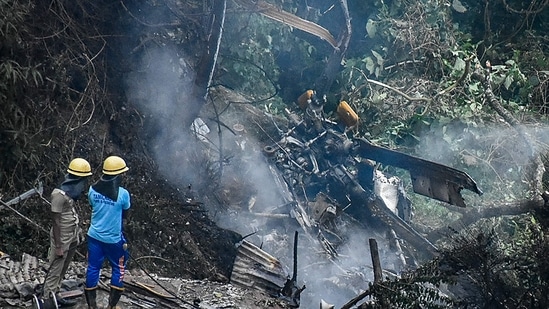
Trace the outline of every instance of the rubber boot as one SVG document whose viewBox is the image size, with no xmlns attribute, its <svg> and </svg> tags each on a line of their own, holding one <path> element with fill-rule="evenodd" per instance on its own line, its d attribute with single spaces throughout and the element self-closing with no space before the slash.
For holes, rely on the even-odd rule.
<svg viewBox="0 0 549 309">
<path fill-rule="evenodd" d="M 85 288 L 84 291 L 85 296 L 88 307 L 88 309 L 97 309 L 96 296 L 97 287 L 93 287 L 91 288 Z"/>
<path fill-rule="evenodd" d="M 116 306 L 124 290 L 124 288 L 112 286 L 112 284 L 110 288 L 109 300 L 108 305 L 106 309 L 113 309 L 117 308 Z"/>
<path fill-rule="evenodd" d="M 77 300 L 64 298 L 58 294 L 57 293 L 56 298 L 57 305 L 59 308 L 66 307 L 70 307 L 75 305 L 79 302 L 75 301 Z M 56 308 L 58 307 L 53 307 Z"/>
</svg>

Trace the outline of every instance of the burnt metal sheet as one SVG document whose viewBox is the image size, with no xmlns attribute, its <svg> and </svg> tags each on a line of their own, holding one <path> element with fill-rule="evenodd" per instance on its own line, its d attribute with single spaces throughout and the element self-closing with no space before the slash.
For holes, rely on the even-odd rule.
<svg viewBox="0 0 549 309">
<path fill-rule="evenodd" d="M 399 237 L 405 240 L 422 252 L 419 253 L 429 259 L 439 254 L 438 253 L 438 248 L 401 218 L 389 209 L 381 198 L 377 196 L 372 199 L 370 194 L 360 187 L 358 187 L 351 191 L 352 200 L 357 201 L 363 201 L 370 210 L 373 216 L 384 222 L 387 226 L 394 230 Z"/>
<path fill-rule="evenodd" d="M 253 244 L 244 240 L 238 248 L 230 279 L 231 283 L 247 288 L 251 288 L 266 292 L 271 295 L 275 296 L 279 296 L 281 291 L 289 277 L 288 273 L 283 267 L 279 260 L 274 257 Z"/>
<path fill-rule="evenodd" d="M 461 207 L 467 207 L 464 200 L 460 193 L 462 187 L 458 184 L 454 182 L 450 182 L 446 179 L 422 174 L 416 171 L 410 171 L 413 189 L 416 193 L 455 205 Z"/>
<path fill-rule="evenodd" d="M 478 187 L 476 183 L 467 173 L 441 164 L 430 161 L 372 144 L 365 139 L 358 139 L 357 143 L 355 147 L 360 155 L 378 162 L 408 170 L 412 178 L 414 192 L 426 196 L 454 205 L 462 207 L 466 206 L 463 198 L 461 195 L 461 189 L 467 189 L 482 196 L 482 192 Z"/>
</svg>

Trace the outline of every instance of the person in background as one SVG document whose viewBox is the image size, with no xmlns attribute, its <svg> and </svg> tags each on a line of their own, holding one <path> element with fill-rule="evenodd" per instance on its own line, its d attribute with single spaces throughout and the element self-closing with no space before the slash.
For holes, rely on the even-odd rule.
<svg viewBox="0 0 549 309">
<path fill-rule="evenodd" d="M 92 174 L 90 164 L 85 159 L 79 158 L 75 158 L 69 164 L 67 173 L 63 182 L 51 192 L 51 203 L 52 227 L 50 233 L 50 245 L 48 254 L 49 266 L 48 272 L 44 281 L 43 293 L 44 297 L 50 298 L 55 294 L 58 305 L 63 306 L 68 306 L 76 304 L 76 302 L 59 296 L 61 284 L 70 263 L 80 242 L 80 238 L 81 230 L 79 226 L 79 218 L 75 208 L 75 203 L 83 194 L 88 185 L 88 179 Z"/>
<path fill-rule="evenodd" d="M 125 238 L 123 234 L 123 218 L 131 205 L 129 192 L 121 186 L 122 174 L 129 170 L 124 160 L 117 156 L 110 156 L 104 160 L 101 179 L 89 188 L 88 199 L 92 209 L 90 226 L 88 230 L 88 264 L 86 274 L 85 296 L 89 309 L 97 309 L 96 292 L 102 265 L 105 258 L 109 261 L 112 271 L 111 276 L 108 309 L 115 308 L 124 290 L 123 280 L 126 266 L 129 256 Z"/>
</svg>

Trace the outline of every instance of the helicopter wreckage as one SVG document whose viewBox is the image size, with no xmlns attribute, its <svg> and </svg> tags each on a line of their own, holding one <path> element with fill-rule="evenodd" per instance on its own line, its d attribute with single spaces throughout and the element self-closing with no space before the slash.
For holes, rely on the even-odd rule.
<svg viewBox="0 0 549 309">
<path fill-rule="evenodd" d="M 403 184 L 399 178 L 387 176 L 377 168 L 380 163 L 409 171 L 414 192 L 461 208 L 467 206 L 460 192 L 465 189 L 481 195 L 481 191 L 474 180 L 463 171 L 373 144 L 366 139 L 351 136 L 352 129 L 358 125 L 358 116 L 346 101 L 341 101 L 336 109 L 336 121 L 327 118 L 324 110 L 325 98 L 318 98 L 314 90 L 309 90 L 298 97 L 296 109 L 285 108 L 286 123 L 284 127 L 272 120 L 278 136 L 261 148 L 283 204 L 261 211 L 258 215 L 280 219 L 289 219 L 298 223 L 307 240 L 318 245 L 330 260 L 337 261 L 339 255 L 338 248 L 345 240 L 339 231 L 351 221 L 364 226 L 372 226 L 392 232 L 397 243 L 401 240 L 415 251 L 406 256 L 420 255 L 429 259 L 437 254 L 437 248 L 410 225 L 412 214 L 412 203 L 406 196 Z M 294 273 L 290 276 L 273 256 L 245 240 L 240 244 L 230 281 L 240 285 L 257 288 L 289 299 L 295 307 L 299 307 L 299 295 L 304 288 L 296 285 L 296 262 L 297 236 L 294 241 Z M 193 127 L 198 136 L 206 133 L 204 123 L 195 123 Z M 232 131 L 242 131 L 242 125 L 237 124 Z M 406 264 L 406 257 L 401 256 L 402 264 Z"/>
<path fill-rule="evenodd" d="M 286 122 L 271 121 L 278 136 L 270 143 L 265 143 L 261 149 L 269 174 L 282 203 L 257 210 L 252 204 L 248 205 L 248 211 L 264 217 L 291 222 L 298 226 L 308 245 L 316 245 L 321 253 L 335 264 L 340 257 L 340 250 L 345 242 L 345 228 L 350 225 L 359 225 L 389 232 L 398 247 L 399 243 L 416 250 L 400 257 L 403 267 L 416 254 L 424 254 L 428 258 L 437 254 L 437 248 L 411 226 L 412 208 L 401 181 L 396 177 L 389 177 L 377 169 L 376 164 L 384 164 L 407 170 L 411 177 L 414 192 L 459 207 L 466 207 L 461 191 L 466 189 L 479 195 L 483 193 L 472 178 L 462 171 L 372 144 L 367 139 L 348 136 L 351 129 L 358 124 L 358 117 L 348 104 L 342 100 L 337 109 L 337 121 L 329 120 L 323 110 L 326 100 L 317 98 L 314 91 L 308 90 L 297 100 L 298 106 L 295 110 L 285 109 Z M 230 278 L 231 283 L 242 287 L 259 290 L 286 301 L 290 307 L 299 307 L 301 294 L 306 287 L 297 285 L 297 268 L 298 234 L 296 230 L 293 240 L 293 269 L 291 275 L 280 260 L 266 250 L 243 237 L 234 261 Z M 210 143 L 205 137 L 208 129 L 205 123 L 196 121 L 194 129 L 200 140 Z M 28 191 L 17 198 L 0 205 L 0 210 L 33 194 L 43 192 L 41 188 Z M 351 290 L 355 295 L 360 293 L 360 287 L 350 281 L 344 288 Z M 303 265 L 310 265 L 316 257 L 306 256 Z M 243 129 L 241 125 L 233 126 L 235 133 L 240 134 Z M 41 307 L 36 298 L 36 307 Z M 358 280 L 366 280 L 362 276 Z"/>
</svg>

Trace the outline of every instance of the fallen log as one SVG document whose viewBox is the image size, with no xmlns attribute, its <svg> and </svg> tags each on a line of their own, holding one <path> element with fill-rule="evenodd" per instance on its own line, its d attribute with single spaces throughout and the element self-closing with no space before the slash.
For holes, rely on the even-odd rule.
<svg viewBox="0 0 549 309">
<path fill-rule="evenodd" d="M 41 197 L 43 193 L 43 187 L 41 181 L 38 188 L 34 188 L 29 190 L 18 196 L 6 202 L 2 202 L 3 205 L 0 205 L 0 210 L 2 210 L 7 207 L 5 206 L 10 206 L 18 203 L 30 197 L 35 194 L 39 194 Z"/>
</svg>

